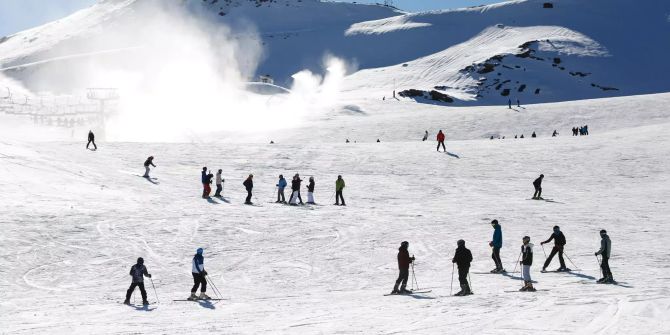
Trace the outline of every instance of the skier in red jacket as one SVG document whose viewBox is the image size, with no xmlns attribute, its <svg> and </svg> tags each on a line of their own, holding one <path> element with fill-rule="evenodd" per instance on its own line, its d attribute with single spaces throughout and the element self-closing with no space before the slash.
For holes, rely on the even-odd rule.
<svg viewBox="0 0 670 335">
<path fill-rule="evenodd" d="M 445 152 L 446 152 L 445 143 L 444 145 L 445 137 L 444 133 L 440 130 L 437 135 L 437 142 L 438 140 L 437 151 L 439 152 L 440 146 L 440 144 Z"/>
</svg>

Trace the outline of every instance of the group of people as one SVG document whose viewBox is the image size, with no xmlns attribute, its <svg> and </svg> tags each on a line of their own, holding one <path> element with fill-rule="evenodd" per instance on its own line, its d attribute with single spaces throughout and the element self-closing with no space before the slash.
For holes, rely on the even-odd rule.
<svg viewBox="0 0 670 335">
<path fill-rule="evenodd" d="M 588 125 L 583 125 L 585 126 L 578 127 L 574 127 L 572 128 L 572 132 L 573 136 L 584 136 L 589 135 L 588 130 Z"/>
<path fill-rule="evenodd" d="M 302 180 L 297 172 L 293 177 L 291 183 L 291 193 L 288 204 L 293 206 L 302 205 L 304 204 L 301 196 L 300 189 Z M 285 197 L 285 188 L 289 185 L 283 175 L 280 174 L 278 182 L 276 185 L 277 191 L 277 199 L 276 203 L 280 203 L 287 204 Z M 309 182 L 307 186 L 308 195 L 308 199 L 307 204 L 315 205 L 314 197 L 315 181 L 313 176 L 309 178 Z"/>
</svg>

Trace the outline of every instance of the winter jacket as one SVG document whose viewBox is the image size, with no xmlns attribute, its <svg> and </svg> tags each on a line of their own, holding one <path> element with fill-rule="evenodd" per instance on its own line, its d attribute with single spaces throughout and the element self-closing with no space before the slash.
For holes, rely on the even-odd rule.
<svg viewBox="0 0 670 335">
<path fill-rule="evenodd" d="M 345 183 L 343 179 L 337 179 L 336 182 L 336 191 L 342 191 L 345 186 Z"/>
<path fill-rule="evenodd" d="M 521 246 L 522 256 L 522 264 L 524 265 L 528 265 L 528 266 L 532 265 L 533 259 L 533 253 L 532 249 L 533 245 L 532 243 L 528 243 L 527 245 L 523 245 Z"/>
<path fill-rule="evenodd" d="M 148 159 L 144 162 L 144 166 L 147 167 L 150 165 L 155 167 L 155 166 L 152 161 L 152 159 Z"/>
<path fill-rule="evenodd" d="M 550 238 L 543 242 L 542 243 L 544 244 L 549 242 L 552 240 L 554 240 L 556 246 L 562 247 L 566 244 L 566 240 L 565 237 L 561 231 L 556 231 L 558 232 L 554 232 L 550 237 Z"/>
<path fill-rule="evenodd" d="M 439 142 L 443 142 L 445 140 L 445 136 L 444 133 L 440 132 L 437 135 L 437 141 Z"/>
<path fill-rule="evenodd" d="M 201 173 L 201 181 L 204 185 L 206 183 L 207 173 L 206 169 L 205 171 L 204 169 Z"/>
<path fill-rule="evenodd" d="M 192 273 L 200 273 L 204 272 L 204 258 L 201 254 L 197 254 L 193 257 L 192 264 Z"/>
<path fill-rule="evenodd" d="M 292 185 L 291 187 L 292 191 L 298 191 L 300 190 L 300 186 L 302 181 L 300 178 L 296 178 L 292 180 Z"/>
<path fill-rule="evenodd" d="M 539 188 L 541 187 L 542 179 L 543 178 L 539 177 L 538 178 L 534 180 L 533 184 L 535 188 Z"/>
<path fill-rule="evenodd" d="M 460 269 L 461 268 L 470 267 L 470 263 L 472 262 L 472 255 L 469 249 L 468 249 L 464 246 L 459 246 L 456 250 L 455 254 L 452 260 L 452 263 L 456 263 Z"/>
<path fill-rule="evenodd" d="M 608 234 L 602 235 L 601 241 L 601 245 L 600 250 L 595 254 L 600 255 L 601 255 L 606 258 L 610 258 L 611 252 L 611 241 L 608 235 L 606 235 Z"/>
<path fill-rule="evenodd" d="M 221 185 L 223 181 L 221 175 L 222 174 L 217 172 L 216 177 L 216 185 Z"/>
<path fill-rule="evenodd" d="M 132 282 L 135 283 L 143 283 L 143 278 L 144 276 L 148 276 L 148 272 L 146 267 L 144 265 L 136 264 L 131 267 L 129 275 L 130 274 L 132 277 Z"/>
<path fill-rule="evenodd" d="M 494 227 L 494 230 L 492 242 L 493 246 L 497 248 L 502 248 L 503 242 L 502 230 L 500 225 L 496 224 Z"/>
<path fill-rule="evenodd" d="M 278 183 L 277 186 L 280 189 L 284 189 L 287 185 L 287 183 L 285 179 L 283 178 L 281 178 Z"/>
<path fill-rule="evenodd" d="M 399 250 L 397 257 L 399 270 L 400 269 L 408 269 L 410 264 L 412 261 L 411 257 L 409 255 L 407 248 L 400 247 Z"/>
<path fill-rule="evenodd" d="M 312 180 L 311 180 L 308 185 L 307 188 L 308 188 L 308 192 L 314 192 L 315 184 L 316 183 Z"/>
<path fill-rule="evenodd" d="M 91 141 L 93 141 L 95 137 L 96 136 L 92 133 L 94 132 L 89 132 L 88 136 L 88 140 Z"/>
<path fill-rule="evenodd" d="M 252 179 L 247 178 L 243 183 L 247 191 L 251 191 L 253 188 L 253 183 Z"/>
<path fill-rule="evenodd" d="M 211 184 L 213 176 L 212 174 L 208 174 L 205 178 L 205 180 L 204 184 Z"/>
</svg>

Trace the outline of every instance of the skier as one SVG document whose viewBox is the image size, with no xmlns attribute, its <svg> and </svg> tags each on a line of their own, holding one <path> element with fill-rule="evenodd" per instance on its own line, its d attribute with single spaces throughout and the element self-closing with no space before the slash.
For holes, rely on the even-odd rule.
<svg viewBox="0 0 670 335">
<path fill-rule="evenodd" d="M 524 135 L 522 133 L 520 137 L 522 140 L 524 137 Z"/>
<path fill-rule="evenodd" d="M 208 300 L 211 298 L 206 294 L 207 282 L 206 278 L 207 272 L 204 268 L 203 248 L 198 248 L 192 260 L 192 274 L 194 282 L 194 285 L 191 290 L 191 294 L 187 300 L 195 300 L 200 299 L 204 300 Z M 201 291 L 200 296 L 195 296 L 199 286 Z"/>
<path fill-rule="evenodd" d="M 130 305 L 130 298 L 136 287 L 139 287 L 141 292 L 142 300 L 143 305 L 148 305 L 149 303 L 147 300 L 147 294 L 144 285 L 144 276 L 151 278 L 151 274 L 148 273 L 147 269 L 144 265 L 144 261 L 142 257 L 139 257 L 136 264 L 131 267 L 129 274 L 132 278 L 132 283 L 127 291 L 125 300 L 123 304 Z"/>
<path fill-rule="evenodd" d="M 340 206 L 340 199 L 341 201 L 341 206 L 346 206 L 345 201 L 342 194 L 343 190 L 345 187 L 345 181 L 343 180 L 341 175 L 338 175 L 338 177 L 336 181 L 336 193 L 335 197 L 336 203 L 334 204 Z"/>
<path fill-rule="evenodd" d="M 541 186 L 544 176 L 542 173 L 538 178 L 534 180 L 533 184 L 535 191 L 532 199 L 537 200 L 544 200 L 541 196 L 542 191 L 542 187 Z"/>
<path fill-rule="evenodd" d="M 423 138 L 422 141 L 426 141 L 428 139 L 428 135 L 429 135 L 428 131 L 426 130 Z"/>
<path fill-rule="evenodd" d="M 205 176 L 205 180 L 204 185 L 205 183 L 205 188 L 203 196 L 203 198 L 210 198 L 211 188 L 212 180 L 214 177 L 215 176 L 211 173 L 210 173 Z"/>
<path fill-rule="evenodd" d="M 221 193 L 223 189 L 223 182 L 225 182 L 225 179 L 222 179 L 221 173 L 222 175 L 222 169 L 219 169 L 216 175 L 216 180 L 215 178 L 216 186 L 216 191 L 214 196 L 217 197 L 222 197 Z"/>
<path fill-rule="evenodd" d="M 245 204 L 250 205 L 254 204 L 251 202 L 253 185 L 253 174 L 249 174 L 248 178 L 243 182 L 243 186 L 244 185 L 247 192 L 247 196 L 245 202 Z"/>
<path fill-rule="evenodd" d="M 517 107 L 520 107 L 520 100 L 519 99 L 515 100 L 517 101 Z"/>
<path fill-rule="evenodd" d="M 532 292 L 536 291 L 532 284 L 532 280 L 530 274 L 530 269 L 532 265 L 533 257 L 533 253 L 532 249 L 533 245 L 530 241 L 530 236 L 524 236 L 522 242 L 523 240 L 523 245 L 521 246 L 522 258 L 520 262 L 522 266 L 522 276 L 524 280 L 524 286 L 519 291 L 528 291 Z"/>
<path fill-rule="evenodd" d="M 376 139 L 378 140 L 375 142 L 380 143 L 381 142 L 380 139 Z"/>
<path fill-rule="evenodd" d="M 202 198 L 207 198 L 208 196 L 211 191 L 209 184 L 208 182 L 207 184 L 207 167 L 203 167 L 201 173 L 201 182 L 203 186 L 203 189 Z"/>
<path fill-rule="evenodd" d="M 439 149 L 441 145 L 443 149 L 446 153 L 445 143 L 444 145 L 445 137 L 444 133 L 440 130 L 437 135 L 437 139 L 438 143 L 437 146 L 437 150 L 439 153 Z"/>
<path fill-rule="evenodd" d="M 535 132 L 533 130 L 532 136 L 531 134 L 531 138 L 536 138 L 537 136 Z"/>
<path fill-rule="evenodd" d="M 584 135 L 589 135 L 588 130 L 588 125 L 585 125 L 584 128 Z"/>
<path fill-rule="evenodd" d="M 303 205 L 303 202 L 301 198 L 300 189 L 301 184 L 302 180 L 300 179 L 299 174 L 296 173 L 293 178 L 292 183 L 292 187 L 291 185 L 292 192 L 291 196 L 289 200 L 289 204 L 292 205 L 296 206 L 299 204 L 295 201 L 299 200 L 300 201 L 299 205 Z"/>
<path fill-rule="evenodd" d="M 142 177 L 149 178 L 150 166 L 156 167 L 153 163 L 154 156 L 149 156 L 145 162 L 144 161 L 145 173 Z"/>
<path fill-rule="evenodd" d="M 86 149 L 88 149 L 90 144 L 93 144 L 94 148 L 93 150 L 97 150 L 97 146 L 95 143 L 95 137 L 94 133 L 90 130 L 89 129 L 88 137 L 88 141 L 86 147 Z"/>
<path fill-rule="evenodd" d="M 314 177 L 310 177 L 309 179 L 309 183 L 307 187 L 308 191 L 308 199 L 307 204 L 309 204 L 314 205 L 315 203 L 313 194 L 314 192 L 315 184 Z"/>
<path fill-rule="evenodd" d="M 552 134 L 552 137 L 556 137 L 559 133 L 558 134 L 557 130 L 554 130 Z"/>
<path fill-rule="evenodd" d="M 505 272 L 502 263 L 500 256 L 500 250 L 502 247 L 503 242 L 502 231 L 501 227 L 497 219 L 491 220 L 491 224 L 494 230 L 492 241 L 489 242 L 489 245 L 492 249 L 492 258 L 495 263 L 496 268 L 490 271 L 492 273 L 500 273 Z"/>
<path fill-rule="evenodd" d="M 275 202 L 280 203 L 286 203 L 285 199 L 284 190 L 287 185 L 287 183 L 284 177 L 280 173 L 278 182 L 276 185 L 278 189 L 277 201 Z"/>
<path fill-rule="evenodd" d="M 412 256 L 411 258 L 409 255 L 408 248 L 409 244 L 407 241 L 403 241 L 400 246 L 397 258 L 399 270 L 399 275 L 391 294 L 408 294 L 413 292 L 406 289 L 406 285 L 409 277 L 409 265 L 416 259 Z M 402 283 L 399 289 L 398 287 Z"/>
<path fill-rule="evenodd" d="M 560 230 L 560 226 L 554 226 L 552 235 L 545 241 L 541 242 L 541 245 L 548 243 L 552 240 L 554 240 L 554 246 L 550 254 L 543 265 L 542 272 L 546 272 L 546 269 L 551 262 L 554 256 L 558 253 L 559 263 L 560 261 L 560 266 L 557 270 L 558 272 L 567 271 L 571 271 L 565 265 L 564 259 L 563 257 L 564 247 L 566 243 L 566 239 L 564 235 Z"/>
<path fill-rule="evenodd" d="M 461 239 L 457 241 L 457 248 L 453 257 L 452 262 L 457 264 L 458 268 L 458 277 L 461 289 L 462 290 L 455 294 L 457 296 L 463 296 L 472 294 L 468 281 L 468 276 L 470 265 L 473 259 L 470 250 L 465 247 L 465 241 Z"/>
<path fill-rule="evenodd" d="M 512 102 L 511 99 L 508 99 L 508 109 L 511 109 Z"/>
<path fill-rule="evenodd" d="M 611 255 L 611 241 L 607 233 L 604 229 L 600 231 L 601 241 L 601 245 L 600 250 L 595 253 L 596 256 L 601 255 L 602 257 L 601 264 L 600 264 L 602 272 L 603 277 L 596 282 L 601 283 L 615 283 L 609 265 L 609 259 Z"/>
</svg>

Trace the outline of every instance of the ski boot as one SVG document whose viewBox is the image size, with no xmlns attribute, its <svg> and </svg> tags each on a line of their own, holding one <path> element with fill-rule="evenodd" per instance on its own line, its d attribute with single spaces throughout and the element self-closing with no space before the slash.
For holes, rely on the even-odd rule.
<svg viewBox="0 0 670 335">
<path fill-rule="evenodd" d="M 518 290 L 524 292 L 528 290 L 528 285 L 530 284 L 526 281 L 524 281 L 524 286 L 520 289 Z"/>
<path fill-rule="evenodd" d="M 130 303 L 128 299 L 127 299 L 125 300 L 124 300 L 123 304 L 128 305 L 130 305 Z"/>
<path fill-rule="evenodd" d="M 411 290 L 407 290 L 406 287 L 401 287 L 400 290 L 400 294 L 411 294 L 412 292 Z"/>
<path fill-rule="evenodd" d="M 195 294 L 195 292 L 192 292 L 190 296 L 187 299 L 187 300 L 192 301 L 194 301 L 198 299 L 198 298 Z"/>
<path fill-rule="evenodd" d="M 465 284 L 464 287 L 464 292 L 463 296 L 472 295 L 473 293 L 470 288 L 469 285 L 470 284 Z"/>
<path fill-rule="evenodd" d="M 603 283 L 608 279 L 605 277 L 599 279 L 598 278 L 597 283 Z"/>
<path fill-rule="evenodd" d="M 608 284 L 616 284 L 616 281 L 611 277 L 607 277 L 603 283 Z"/>
<path fill-rule="evenodd" d="M 546 273 L 547 272 L 546 267 L 543 267 L 541 271 L 539 272 L 543 273 Z"/>
<path fill-rule="evenodd" d="M 199 299 L 204 300 L 209 300 L 212 298 L 210 297 L 203 292 L 202 291 L 199 297 Z"/>
<path fill-rule="evenodd" d="M 537 290 L 533 287 L 532 282 L 528 282 L 527 287 L 525 291 L 530 292 L 534 292 Z"/>
<path fill-rule="evenodd" d="M 145 300 L 141 303 L 145 306 L 149 305 L 149 302 L 146 300 Z"/>
<path fill-rule="evenodd" d="M 465 289 L 463 284 L 460 284 L 461 290 L 455 294 L 453 295 L 456 296 L 461 296 L 465 295 Z"/>
</svg>

